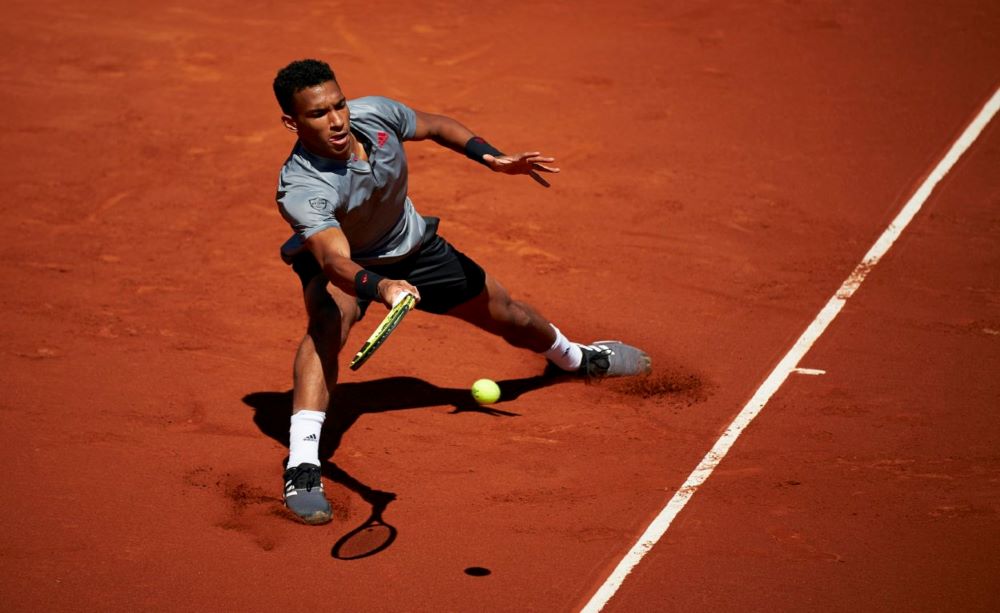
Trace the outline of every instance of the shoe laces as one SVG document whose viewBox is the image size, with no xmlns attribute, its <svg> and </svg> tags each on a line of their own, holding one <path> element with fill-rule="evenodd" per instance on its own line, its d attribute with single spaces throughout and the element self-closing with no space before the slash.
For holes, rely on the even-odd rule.
<svg viewBox="0 0 1000 613">
<path fill-rule="evenodd" d="M 309 492 L 320 485 L 320 471 L 318 467 L 310 465 L 299 465 L 291 469 L 286 480 L 292 483 L 296 489 L 304 488 Z"/>
<path fill-rule="evenodd" d="M 593 374 L 595 370 L 599 373 L 606 372 L 610 367 L 610 358 L 613 352 L 610 348 L 602 346 L 592 345 L 580 345 L 583 352 L 583 367 L 588 373 Z"/>
</svg>

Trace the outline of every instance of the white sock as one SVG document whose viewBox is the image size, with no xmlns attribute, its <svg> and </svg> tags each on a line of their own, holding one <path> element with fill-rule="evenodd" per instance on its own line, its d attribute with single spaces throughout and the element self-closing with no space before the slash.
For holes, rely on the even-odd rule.
<svg viewBox="0 0 1000 613">
<path fill-rule="evenodd" d="M 291 416 L 289 447 L 289 459 L 286 468 L 291 468 L 306 463 L 320 465 L 318 454 L 321 429 L 325 418 L 325 411 L 300 410 Z"/>
<path fill-rule="evenodd" d="M 547 359 L 562 369 L 568 371 L 574 371 L 578 369 L 582 361 L 582 352 L 579 346 L 569 341 L 554 325 L 550 324 L 556 335 L 555 341 L 551 348 L 547 350 L 544 354 Z"/>
</svg>

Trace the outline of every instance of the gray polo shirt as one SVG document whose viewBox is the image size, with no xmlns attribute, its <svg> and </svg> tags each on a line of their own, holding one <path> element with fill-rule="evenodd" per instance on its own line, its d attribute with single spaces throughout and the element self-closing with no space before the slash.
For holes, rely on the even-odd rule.
<svg viewBox="0 0 1000 613">
<path fill-rule="evenodd" d="M 369 160 L 342 161 L 311 154 L 298 141 L 280 171 L 276 199 L 280 212 L 295 233 L 282 247 L 281 253 L 286 262 L 304 249 L 303 241 L 324 229 L 338 227 L 343 231 L 350 245 L 352 259 L 363 266 L 392 263 L 401 259 L 419 247 L 426 225 L 407 195 L 407 164 L 402 142 L 414 136 L 417 118 L 412 109 L 396 101 L 382 97 L 365 97 L 349 101 L 351 129 L 360 140 L 370 143 Z"/>
</svg>

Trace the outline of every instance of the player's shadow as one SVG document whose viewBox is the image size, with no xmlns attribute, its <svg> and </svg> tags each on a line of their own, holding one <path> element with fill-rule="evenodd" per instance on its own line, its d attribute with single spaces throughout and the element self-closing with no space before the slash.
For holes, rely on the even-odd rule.
<svg viewBox="0 0 1000 613">
<path fill-rule="evenodd" d="M 362 415 L 391 411 L 443 406 L 453 406 L 451 413 L 477 413 L 492 416 L 515 417 L 518 413 L 501 409 L 499 405 L 515 400 L 525 393 L 560 382 L 560 377 L 546 373 L 537 376 L 499 381 L 501 400 L 494 405 L 482 406 L 475 402 L 468 388 L 444 388 L 414 377 L 393 377 L 354 383 L 337 384 L 322 430 L 320 456 L 321 460 L 329 460 L 339 446 L 343 436 Z M 243 397 L 244 403 L 254 409 L 254 422 L 263 433 L 288 447 L 289 421 L 292 409 L 292 391 L 283 392 L 267 391 L 250 393 Z M 327 475 L 335 480 L 335 475 Z"/>
<path fill-rule="evenodd" d="M 331 460 L 346 433 L 362 415 L 381 412 L 443 406 L 453 406 L 451 413 L 476 413 L 496 417 L 517 417 L 518 413 L 497 408 L 498 404 L 515 400 L 524 393 L 567 380 L 549 372 L 538 376 L 500 381 L 501 399 L 496 405 L 481 406 L 473 400 L 468 388 L 444 388 L 414 377 L 393 377 L 354 383 L 337 384 L 322 431 L 319 451 L 323 476 L 353 491 L 372 507 L 372 514 L 362 528 L 374 517 L 380 520 L 387 506 L 396 497 L 394 493 L 375 489 L 357 480 Z M 263 433 L 287 447 L 289 443 L 289 429 L 292 406 L 292 391 L 270 391 L 253 392 L 243 396 L 243 402 L 254 410 L 253 421 Z M 386 545 L 373 550 L 370 555 L 386 549 L 391 540 Z M 391 527 L 393 541 L 396 529 Z"/>
</svg>

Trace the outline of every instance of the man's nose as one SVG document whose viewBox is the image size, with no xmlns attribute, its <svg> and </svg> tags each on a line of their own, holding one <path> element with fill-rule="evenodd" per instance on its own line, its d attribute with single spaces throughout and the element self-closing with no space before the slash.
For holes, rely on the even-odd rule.
<svg viewBox="0 0 1000 613">
<path fill-rule="evenodd" d="M 343 112 L 333 111 L 330 114 L 330 126 L 338 130 L 344 126 L 345 122 L 345 118 Z"/>
</svg>

